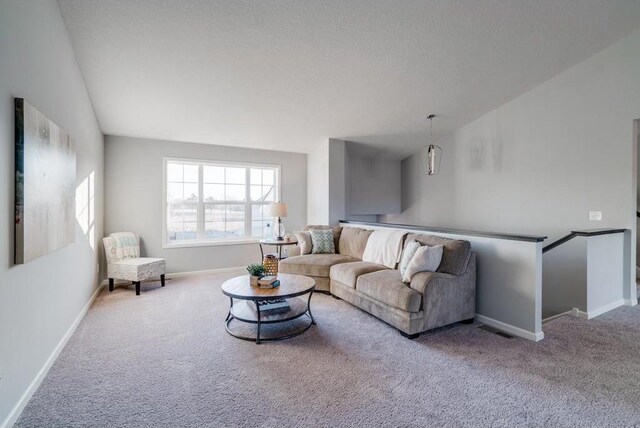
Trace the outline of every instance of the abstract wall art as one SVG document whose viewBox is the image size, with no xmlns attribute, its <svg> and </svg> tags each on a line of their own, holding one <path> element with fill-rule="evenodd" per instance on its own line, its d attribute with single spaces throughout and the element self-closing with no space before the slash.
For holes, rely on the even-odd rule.
<svg viewBox="0 0 640 428">
<path fill-rule="evenodd" d="M 23 264 L 75 242 L 75 201 L 76 159 L 74 149 L 68 134 L 22 98 L 15 98 L 15 264 Z"/>
</svg>

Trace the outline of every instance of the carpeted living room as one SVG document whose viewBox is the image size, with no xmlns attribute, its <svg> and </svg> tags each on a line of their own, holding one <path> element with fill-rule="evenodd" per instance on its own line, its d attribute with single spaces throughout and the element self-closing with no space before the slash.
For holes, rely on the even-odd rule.
<svg viewBox="0 0 640 428">
<path fill-rule="evenodd" d="M 345 0 L 341 1 L 167 0 L 0 0 L 0 113 L 2 189 L 0 263 L 0 427 L 95 427 L 616 426 L 639 426 L 640 362 L 640 239 L 636 233 L 640 215 L 640 4 L 636 0 L 478 1 Z"/>
</svg>

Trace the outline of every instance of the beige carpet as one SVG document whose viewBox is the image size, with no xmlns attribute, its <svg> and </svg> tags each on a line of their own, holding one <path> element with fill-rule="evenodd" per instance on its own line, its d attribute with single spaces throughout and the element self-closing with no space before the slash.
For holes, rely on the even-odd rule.
<svg viewBox="0 0 640 428">
<path fill-rule="evenodd" d="M 125 287 L 101 294 L 23 413 L 17 427 L 187 427 L 195 427 L 409 426 L 630 426 L 640 424 L 640 307 L 623 307 L 590 321 L 564 316 L 544 325 L 546 339 L 539 343 L 501 337 L 471 325 L 455 325 L 429 333 L 412 342 L 401 337 L 396 330 L 344 302 L 325 295 L 315 294 L 312 304 L 318 325 L 299 337 L 287 341 L 257 345 L 230 337 L 223 328 L 229 301 L 221 295 L 220 286 L 225 276 L 203 276 L 170 281 L 164 289 L 156 283 L 144 284 L 141 297 Z"/>
</svg>

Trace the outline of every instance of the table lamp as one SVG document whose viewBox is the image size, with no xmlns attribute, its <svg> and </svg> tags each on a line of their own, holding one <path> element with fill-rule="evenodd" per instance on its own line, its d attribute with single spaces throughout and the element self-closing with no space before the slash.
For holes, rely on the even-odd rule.
<svg viewBox="0 0 640 428">
<path fill-rule="evenodd" d="M 270 205 L 270 212 L 271 216 L 277 218 L 277 223 L 274 228 L 274 237 L 279 241 L 283 241 L 285 234 L 285 228 L 283 224 L 281 219 L 287 216 L 287 207 L 286 203 L 281 202 L 277 202 Z"/>
</svg>

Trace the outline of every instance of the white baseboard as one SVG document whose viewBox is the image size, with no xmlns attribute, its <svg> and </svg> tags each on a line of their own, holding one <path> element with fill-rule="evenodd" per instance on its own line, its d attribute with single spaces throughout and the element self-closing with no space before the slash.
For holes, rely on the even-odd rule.
<svg viewBox="0 0 640 428">
<path fill-rule="evenodd" d="M 476 320 L 484 324 L 510 334 L 516 336 L 529 340 L 537 342 L 544 338 L 544 334 L 542 331 L 534 333 L 512 325 L 502 322 L 480 314 L 476 314 Z"/>
<path fill-rule="evenodd" d="M 86 304 L 77 316 L 72 324 L 62 338 L 58 343 L 43 366 L 4 421 L 0 424 L 0 428 L 10 428 L 17 420 L 29 401 L 44 379 L 53 364 L 73 334 L 98 295 L 104 286 L 101 283 L 96 289 Z"/>
<path fill-rule="evenodd" d="M 580 310 L 576 308 L 573 309 L 574 316 L 585 319 L 592 319 L 607 312 L 624 305 L 625 303 L 624 298 L 619 300 L 615 301 L 594 310 L 586 312 Z"/>
<path fill-rule="evenodd" d="M 638 304 L 638 300 L 637 298 L 635 299 L 624 299 L 624 301 L 625 305 L 630 306 L 634 306 Z"/>
<path fill-rule="evenodd" d="M 178 272 L 166 274 L 166 278 L 172 278 L 183 277 L 204 275 L 213 274 L 221 274 L 237 272 L 244 273 L 246 274 L 246 270 L 244 266 L 240 266 L 238 267 L 222 268 L 194 271 Z"/>
<path fill-rule="evenodd" d="M 201 270 L 197 271 L 190 271 L 180 272 L 168 273 L 164 276 L 168 279 L 173 278 L 195 276 L 213 274 L 218 274 L 231 273 L 238 272 L 239 274 L 246 273 L 245 266 L 240 266 L 238 267 L 222 268 Z M 130 281 L 122 281 L 116 280 L 115 285 L 126 283 L 130 283 Z M 102 282 L 102 285 L 108 285 L 108 279 L 104 279 Z M 156 281 L 160 279 L 153 279 Z"/>
<path fill-rule="evenodd" d="M 574 310 L 568 310 L 570 311 L 566 311 L 543 319 L 542 322 L 543 324 L 566 315 L 574 315 Z"/>
</svg>

